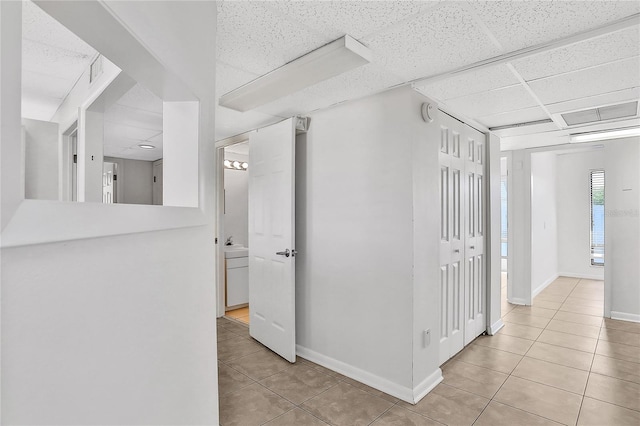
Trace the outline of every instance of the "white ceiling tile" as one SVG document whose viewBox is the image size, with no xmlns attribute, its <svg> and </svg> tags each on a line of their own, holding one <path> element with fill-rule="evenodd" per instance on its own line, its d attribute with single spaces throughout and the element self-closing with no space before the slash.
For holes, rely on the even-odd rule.
<svg viewBox="0 0 640 426">
<path fill-rule="evenodd" d="M 43 74 L 22 69 L 22 91 L 58 99 L 62 102 L 75 83 L 75 81 L 64 79 L 47 74 Z"/>
<path fill-rule="evenodd" d="M 498 65 L 493 67 L 481 68 L 481 69 L 435 82 L 421 85 L 416 85 L 416 88 L 426 95 L 439 100 L 445 100 L 473 94 L 517 84 L 519 84 L 519 80 L 509 68 L 505 65 Z"/>
<path fill-rule="evenodd" d="M 31 1 L 22 1 L 22 37 L 27 40 L 39 43 L 73 52 L 82 56 L 92 57 L 96 54 L 95 50 L 85 42 L 53 18 L 46 13 Z"/>
<path fill-rule="evenodd" d="M 594 66 L 639 55 L 640 51 L 640 29 L 637 25 L 633 27 L 612 33 L 605 36 L 589 40 L 519 60 L 512 63 L 525 80 L 532 80 Z"/>
<path fill-rule="evenodd" d="M 163 127 L 163 123 L 162 114 L 125 106 L 124 105 L 114 104 L 105 111 L 104 119 L 107 121 L 119 123 L 125 125 L 161 131 Z"/>
<path fill-rule="evenodd" d="M 57 98 L 52 98 L 36 93 L 32 93 L 23 90 L 22 94 L 21 115 L 24 118 L 45 121 L 50 121 L 60 105 L 61 99 Z"/>
<path fill-rule="evenodd" d="M 500 51 L 462 6 L 454 2 L 442 4 L 410 19 L 391 29 L 362 40 L 373 50 L 377 61 L 396 74 L 408 80 L 431 76 L 498 55 Z"/>
<path fill-rule="evenodd" d="M 468 2 L 506 51 L 512 51 L 561 38 L 582 31 L 603 25 L 640 12 L 640 2 L 636 1 L 478 1 Z"/>
<path fill-rule="evenodd" d="M 454 99 L 447 100 L 445 104 L 452 110 L 475 119 L 479 117 L 536 106 L 537 102 L 533 99 L 524 87 L 518 85 L 470 95 Z"/>
<path fill-rule="evenodd" d="M 219 2 L 218 9 L 216 46 L 218 59 L 237 68 L 256 74 L 262 75 L 275 69 L 294 59 L 328 43 L 331 39 L 309 30 L 303 26 L 284 19 L 278 14 L 262 6 L 260 2 Z"/>
<path fill-rule="evenodd" d="M 640 87 L 629 89 L 583 98 L 547 105 L 547 109 L 551 114 L 555 114 L 564 112 L 580 110 L 602 106 L 618 104 L 627 101 L 640 99 Z"/>
<path fill-rule="evenodd" d="M 329 105 L 351 99 L 361 98 L 399 84 L 405 82 L 402 78 L 395 75 L 378 64 L 370 63 L 312 86 L 313 91 L 329 101 Z"/>
<path fill-rule="evenodd" d="M 555 76 L 529 82 L 531 88 L 541 101 L 546 104 L 571 100 L 640 86 L 640 57 L 636 57 L 595 67 Z"/>
<path fill-rule="evenodd" d="M 551 118 L 545 113 L 542 107 L 537 106 L 535 107 L 526 108 L 518 110 L 513 110 L 502 113 L 478 117 L 477 120 L 484 125 L 489 128 L 528 122 L 547 119 Z"/>
<path fill-rule="evenodd" d="M 104 133 L 105 145 L 119 141 L 128 141 L 128 144 L 139 143 L 157 135 L 158 131 L 154 129 L 147 129 L 125 125 L 118 123 L 108 121 L 104 121 Z"/>
<path fill-rule="evenodd" d="M 248 72 L 229 65 L 221 61 L 217 61 L 216 66 L 216 90 L 217 98 L 259 77 L 259 75 Z"/>
<path fill-rule="evenodd" d="M 76 81 L 80 76 L 89 66 L 93 56 L 88 56 L 58 47 L 54 47 L 41 43 L 28 40 L 23 40 L 22 49 L 22 63 L 23 69 L 35 72 L 44 73 L 61 78 Z"/>
<path fill-rule="evenodd" d="M 132 88 L 119 99 L 117 103 L 123 106 L 151 112 L 158 114 L 162 114 L 163 110 L 163 101 L 153 93 L 139 84 L 137 84 Z"/>
<path fill-rule="evenodd" d="M 357 39 L 364 37 L 395 24 L 411 16 L 422 12 L 429 8 L 437 5 L 439 1 L 299 1 L 295 2 L 289 1 L 271 1 L 266 3 L 269 7 L 278 11 L 291 19 L 327 36 L 337 38 L 347 34 Z"/>
</svg>

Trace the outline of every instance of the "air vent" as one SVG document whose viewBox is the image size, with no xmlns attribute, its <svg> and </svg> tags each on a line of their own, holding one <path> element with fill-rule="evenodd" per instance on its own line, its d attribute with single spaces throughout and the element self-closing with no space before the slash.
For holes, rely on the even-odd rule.
<svg viewBox="0 0 640 426">
<path fill-rule="evenodd" d="M 90 83 L 93 83 L 103 72 L 103 66 L 102 55 L 99 55 L 90 66 Z"/>
<path fill-rule="evenodd" d="M 572 126 L 609 120 L 636 116 L 638 111 L 638 101 L 596 108 L 568 113 L 560 114 L 568 126 Z"/>
</svg>

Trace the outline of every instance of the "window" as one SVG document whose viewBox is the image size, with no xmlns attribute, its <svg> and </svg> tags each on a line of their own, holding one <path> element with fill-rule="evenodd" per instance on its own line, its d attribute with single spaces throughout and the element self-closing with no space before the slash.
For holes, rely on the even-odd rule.
<svg viewBox="0 0 640 426">
<path fill-rule="evenodd" d="M 503 175 L 501 178 L 501 257 L 507 257 L 508 251 L 507 244 L 508 238 L 508 234 L 507 197 L 507 176 Z"/>
<path fill-rule="evenodd" d="M 600 170 L 590 172 L 590 214 L 591 218 L 590 241 L 590 259 L 591 265 L 598 266 L 604 266 L 604 219 L 605 215 L 604 204 L 605 196 L 604 189 L 604 171 Z"/>
</svg>

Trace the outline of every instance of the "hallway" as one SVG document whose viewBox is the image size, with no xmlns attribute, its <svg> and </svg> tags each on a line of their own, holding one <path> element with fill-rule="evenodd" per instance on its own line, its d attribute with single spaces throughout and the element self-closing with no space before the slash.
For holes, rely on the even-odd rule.
<svg viewBox="0 0 640 426">
<path fill-rule="evenodd" d="M 640 423 L 640 324 L 602 319 L 603 282 L 560 277 L 537 296 L 532 307 L 508 305 L 509 312 L 502 315 L 506 326 L 495 336 L 481 336 L 443 366 L 444 381 L 416 405 L 409 404 L 300 358 L 295 365 L 281 359 L 250 338 L 247 327 L 236 321 L 218 318 L 218 335 L 220 414 L 221 425 L 396 425 L 552 425 L 559 424 L 576 425 L 636 425 Z"/>
</svg>

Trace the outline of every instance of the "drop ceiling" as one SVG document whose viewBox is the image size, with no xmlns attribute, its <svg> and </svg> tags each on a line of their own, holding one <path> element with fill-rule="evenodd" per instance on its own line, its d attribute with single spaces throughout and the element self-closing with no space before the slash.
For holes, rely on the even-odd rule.
<svg viewBox="0 0 640 426">
<path fill-rule="evenodd" d="M 256 109 L 242 113 L 218 106 L 216 112 L 216 139 L 221 139 L 263 126 L 297 114 L 304 114 L 342 102 L 374 94 L 395 86 L 409 84 L 438 103 L 441 108 L 483 129 L 551 119 L 551 123 L 498 131 L 505 149 L 566 143 L 571 132 L 639 124 L 637 117 L 570 127 L 560 117 L 564 113 L 640 100 L 640 2 L 632 1 L 327 1 L 218 1 L 216 92 L 218 97 L 298 57 L 346 34 L 352 36 L 372 50 L 374 59 L 367 65 L 299 91 Z M 24 99 L 46 117 L 59 103 L 63 92 L 77 77 L 57 75 L 55 66 L 50 73 L 43 72 L 42 59 L 52 55 L 46 25 L 38 21 L 39 9 L 26 1 L 34 22 L 25 26 L 25 82 Z M 130 148 L 126 143 L 136 140 L 162 141 L 157 127 L 159 106 L 139 92 L 129 94 L 141 103 L 133 107 L 126 98 L 114 106 L 109 121 L 117 124 L 109 131 L 127 141 L 116 146 L 122 152 Z M 62 41 L 57 45 L 73 53 L 57 53 L 62 65 L 68 62 L 84 69 L 95 53 L 82 43 Z M 491 65 L 485 64 L 490 59 L 512 54 L 520 49 L 538 49 L 535 54 Z M 465 67 L 472 68 L 463 74 L 452 72 Z M 597 33 L 592 30 L 608 25 L 606 29 Z M 571 43 L 558 43 L 571 36 Z M 630 18 L 624 26 L 615 23 Z M 146 124 L 134 123 L 140 117 Z M 32 42 L 41 46 L 29 47 Z"/>
<path fill-rule="evenodd" d="M 345 34 L 351 35 L 373 51 L 374 58 L 371 64 L 308 88 L 246 113 L 240 113 L 218 106 L 216 121 L 216 138 L 220 139 L 244 132 L 295 114 L 305 114 L 346 100 L 355 99 L 418 80 L 414 87 L 437 102 L 444 109 L 482 128 L 514 125 L 531 121 L 548 120 L 552 122 L 497 131 L 506 149 L 566 143 L 571 132 L 576 131 L 559 118 L 561 113 L 639 100 L 640 96 L 640 2 L 620 1 L 511 2 L 507 1 L 361 1 L 252 2 L 220 1 L 218 5 L 217 92 L 219 96 Z M 571 44 L 541 50 L 538 54 L 491 66 L 483 66 L 462 74 L 448 74 L 457 69 L 526 48 L 534 48 L 576 35 Z M 638 117 L 600 123 L 597 128 L 640 124 Z M 636 21 L 595 34 L 587 32 L 630 17 Z M 580 131 L 588 130 L 593 126 L 585 125 Z"/>
<path fill-rule="evenodd" d="M 99 53 L 30 1 L 23 1 L 22 52 L 23 56 L 22 79 L 22 117 L 44 121 L 51 121 L 71 90 Z M 105 111 L 104 122 L 104 156 L 149 161 L 153 161 L 162 158 L 162 100 L 138 83 Z M 154 144 L 154 149 L 147 150 L 139 148 L 139 144 Z"/>
<path fill-rule="evenodd" d="M 97 55 L 96 51 L 30 1 L 23 2 L 22 52 L 22 117 L 45 121 L 50 121 L 66 97 L 90 63 Z"/>
</svg>

